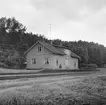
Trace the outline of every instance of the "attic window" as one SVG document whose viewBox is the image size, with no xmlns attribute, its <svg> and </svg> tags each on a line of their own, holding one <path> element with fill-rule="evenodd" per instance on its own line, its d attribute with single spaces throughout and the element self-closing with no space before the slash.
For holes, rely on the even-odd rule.
<svg viewBox="0 0 106 105">
<path fill-rule="evenodd" d="M 42 46 L 38 47 L 38 52 L 41 52 L 41 47 Z"/>
</svg>

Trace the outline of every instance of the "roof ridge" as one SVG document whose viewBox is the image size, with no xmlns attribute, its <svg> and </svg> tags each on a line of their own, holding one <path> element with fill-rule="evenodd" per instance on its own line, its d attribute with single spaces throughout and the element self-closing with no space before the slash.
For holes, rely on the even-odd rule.
<svg viewBox="0 0 106 105">
<path fill-rule="evenodd" d="M 58 51 L 56 51 L 58 55 L 59 54 L 60 54 L 64 55 L 65 54 L 52 45 L 45 42 L 40 42 L 47 45 L 45 46 L 50 50 L 52 50 L 52 52 L 55 52 L 51 49 L 53 48 L 55 48 L 53 49 Z"/>
<path fill-rule="evenodd" d="M 55 54 L 64 55 L 65 53 L 59 51 L 61 50 L 59 50 L 52 45 L 47 43 L 43 41 L 39 41 L 39 40 L 31 46 L 24 54 L 28 53 L 34 46 L 38 43 L 42 44 L 44 46 L 53 53 Z"/>
</svg>

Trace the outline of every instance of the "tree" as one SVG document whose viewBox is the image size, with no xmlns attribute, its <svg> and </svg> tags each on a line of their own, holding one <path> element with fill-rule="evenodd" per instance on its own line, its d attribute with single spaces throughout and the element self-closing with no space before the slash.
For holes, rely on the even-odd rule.
<svg viewBox="0 0 106 105">
<path fill-rule="evenodd" d="M 14 18 L 9 18 L 3 17 L 1 18 L 0 19 L 0 42 L 3 43 L 7 43 L 8 40 L 9 42 L 9 43 L 13 44 L 14 43 L 18 43 L 16 42 L 20 41 L 20 39 L 23 33 L 25 33 L 26 29 L 27 28 L 20 23 L 13 17 Z"/>
<path fill-rule="evenodd" d="M 25 32 L 26 31 L 26 27 L 24 26 L 20 23 L 13 17 L 11 18 L 6 18 L 4 17 L 0 19 L 0 24 L 1 22 L 0 27 L 4 27 L 7 33 L 14 32 Z"/>
<path fill-rule="evenodd" d="M 62 41 L 58 39 L 54 39 L 56 40 L 53 40 L 53 44 L 56 45 L 61 45 Z"/>
<path fill-rule="evenodd" d="M 0 21 L 0 43 L 4 43 L 8 41 L 10 39 L 7 37 L 6 28 L 6 18 L 4 17 L 5 18 L 1 18 Z"/>
</svg>

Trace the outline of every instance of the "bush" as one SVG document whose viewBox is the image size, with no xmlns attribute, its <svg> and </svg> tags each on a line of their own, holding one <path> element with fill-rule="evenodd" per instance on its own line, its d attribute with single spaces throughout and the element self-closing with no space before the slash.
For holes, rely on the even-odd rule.
<svg viewBox="0 0 106 105">
<path fill-rule="evenodd" d="M 25 59 L 24 57 L 20 57 L 16 59 L 17 66 L 20 68 L 25 68 L 25 63 L 24 65 Z"/>
<path fill-rule="evenodd" d="M 6 63 L 0 62 L 0 67 L 6 67 L 7 69 L 8 65 L 4 64 Z"/>
<path fill-rule="evenodd" d="M 83 64 L 82 63 L 81 68 L 86 69 L 96 69 L 98 66 L 95 64 Z"/>
<path fill-rule="evenodd" d="M 4 63 L 10 68 L 24 68 L 25 66 L 24 65 L 25 59 L 22 57 L 18 57 L 20 58 L 15 58 L 11 59 L 9 58 L 5 59 Z"/>
<path fill-rule="evenodd" d="M 5 57 L 1 56 L 0 57 L 0 62 L 4 62 Z"/>
<path fill-rule="evenodd" d="M 7 58 L 7 60 L 6 58 L 4 62 L 7 66 L 8 64 L 8 67 L 13 67 L 15 64 L 16 63 L 12 60 Z"/>
</svg>

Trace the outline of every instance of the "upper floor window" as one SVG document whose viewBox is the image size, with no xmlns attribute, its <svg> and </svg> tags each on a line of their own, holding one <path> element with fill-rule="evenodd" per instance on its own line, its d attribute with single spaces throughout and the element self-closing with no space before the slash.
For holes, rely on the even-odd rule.
<svg viewBox="0 0 106 105">
<path fill-rule="evenodd" d="M 67 55 L 66 59 L 69 60 L 69 57 Z"/>
<path fill-rule="evenodd" d="M 38 52 L 42 51 L 41 50 L 41 46 L 38 47 Z"/>
<path fill-rule="evenodd" d="M 32 58 L 32 64 L 36 64 L 36 59 L 34 58 Z"/>
<path fill-rule="evenodd" d="M 45 64 L 49 64 L 49 59 L 47 58 L 45 58 Z"/>
</svg>

